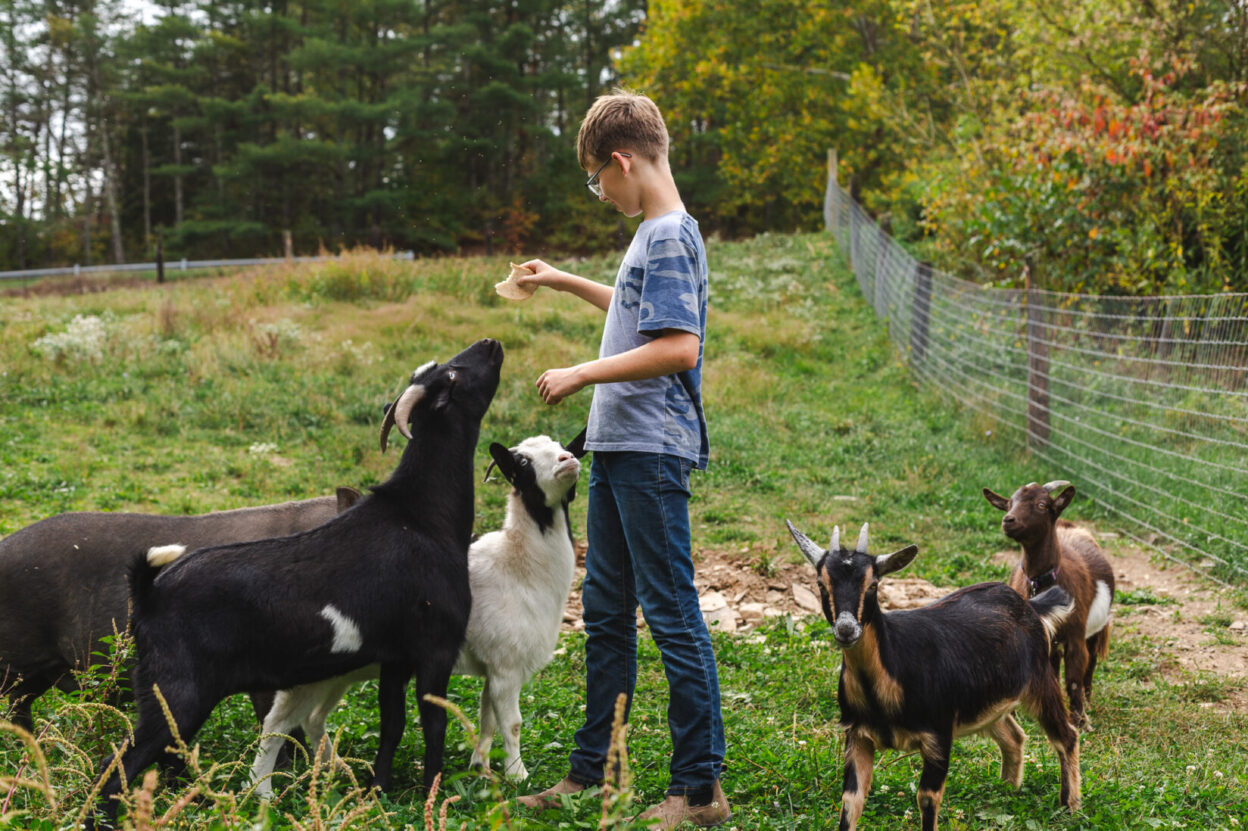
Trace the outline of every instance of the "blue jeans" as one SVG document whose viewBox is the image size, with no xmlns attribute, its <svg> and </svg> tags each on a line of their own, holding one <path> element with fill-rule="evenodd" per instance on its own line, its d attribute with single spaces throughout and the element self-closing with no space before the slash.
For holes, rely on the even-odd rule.
<svg viewBox="0 0 1248 831">
<path fill-rule="evenodd" d="M 570 776 L 585 785 L 603 780 L 617 696 L 625 692 L 631 705 L 636 679 L 636 609 L 639 603 L 653 638 L 660 651 L 669 687 L 668 721 L 673 743 L 668 794 L 681 794 L 708 786 L 719 779 L 725 748 L 716 662 L 694 584 L 688 511 L 690 462 L 671 455 L 633 452 L 594 452 L 588 496 L 586 575 L 582 590 L 586 635 L 586 675 L 587 697 L 585 722 L 575 735 L 576 748 L 570 755 Z"/>
</svg>

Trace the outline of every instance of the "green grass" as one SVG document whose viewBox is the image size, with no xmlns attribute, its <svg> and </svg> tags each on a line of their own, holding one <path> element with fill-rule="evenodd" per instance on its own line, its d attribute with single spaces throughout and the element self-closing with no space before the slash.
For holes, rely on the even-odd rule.
<svg viewBox="0 0 1248 831">
<path fill-rule="evenodd" d="M 566 440 L 582 427 L 589 406 L 588 390 L 552 409 L 542 404 L 532 385 L 543 370 L 596 355 L 602 314 L 571 298 L 546 292 L 521 305 L 499 300 L 491 285 L 506 274 L 506 258 L 396 262 L 360 251 L 335 263 L 275 267 L 235 277 L 68 297 L 0 299 L 0 534 L 68 509 L 198 512 L 332 492 L 337 485 L 367 486 L 384 478 L 398 456 L 377 451 L 381 406 L 398 391 L 415 365 L 450 355 L 478 336 L 498 337 L 508 349 L 502 384 L 482 428 L 481 471 L 489 440 L 511 444 L 540 431 Z M 712 295 L 704 377 L 713 466 L 694 478 L 691 508 L 695 549 L 726 549 L 752 564 L 801 560 L 783 527 L 787 517 L 817 540 L 869 520 L 875 550 L 921 546 L 909 574 L 950 585 L 1004 577 L 992 554 L 1010 546 L 980 488 L 1009 493 L 1022 482 L 1069 478 L 1024 454 L 997 425 L 916 387 L 826 235 L 814 234 L 711 244 Z M 1169 684 L 1159 672 L 1160 646 L 1120 639 L 1098 673 L 1092 732 L 1083 745 L 1084 813 L 1070 819 L 1057 810 L 1057 762 L 1033 723 L 1022 792 L 998 782 L 996 745 L 977 738 L 957 743 L 942 816 L 945 828 L 1228 828 L 1248 811 L 1244 716 L 1204 706 L 1227 697 L 1228 684 L 1214 677 Z M 717 637 L 729 746 L 725 783 L 741 829 L 834 827 L 842 767 L 834 684 L 839 658 L 822 621 L 780 622 L 757 638 Z M 70 697 L 49 694 L 37 708 L 60 808 L 27 787 L 0 801 L 14 828 L 60 828 L 83 802 L 97 752 L 122 734 L 116 717 L 84 713 Z M 525 757 L 537 786 L 561 777 L 583 699 L 582 640 L 568 635 L 561 655 L 524 691 Z M 418 767 L 422 743 L 413 725 L 400 750 L 397 791 L 368 804 L 339 778 L 314 808 L 305 801 L 306 779 L 275 804 L 275 827 L 328 827 L 336 794 L 364 812 L 356 827 L 420 827 L 424 819 Z M 260 807 L 231 797 L 244 782 L 256 733 L 248 707 L 241 698 L 224 704 L 197 738 L 220 794 L 187 809 L 181 828 L 226 828 L 221 813 L 257 818 Z M 456 795 L 449 826 L 598 827 L 599 806 L 584 800 L 569 813 L 535 817 L 499 806 L 515 789 L 464 773 L 469 755 L 465 732 L 452 725 L 443 796 Z M 642 804 L 661 798 L 670 753 L 664 716 L 666 693 L 656 650 L 642 638 L 639 688 L 630 737 L 634 782 Z M 916 828 L 917 757 L 881 753 L 863 828 Z M 376 744 L 375 689 L 365 684 L 333 719 L 347 756 L 370 760 Z M 98 316 L 105 334 L 100 342 L 35 348 L 41 337 L 64 335 L 76 316 Z M 478 486 L 479 528 L 501 523 L 504 492 L 495 484 Z M 25 770 L 16 738 L 0 733 L 0 777 Z M 611 281 L 617 260 L 610 257 L 559 264 L 592 278 Z M 474 719 L 479 681 L 456 679 L 450 698 Z M 1067 515 L 1108 527 L 1110 520 L 1078 497 Z M 584 500 L 576 501 L 572 521 L 583 534 Z"/>
</svg>

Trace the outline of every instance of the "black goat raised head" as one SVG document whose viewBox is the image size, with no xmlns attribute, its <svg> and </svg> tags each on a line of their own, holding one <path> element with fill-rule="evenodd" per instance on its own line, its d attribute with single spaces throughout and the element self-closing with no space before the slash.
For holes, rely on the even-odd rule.
<svg viewBox="0 0 1248 831">
<path fill-rule="evenodd" d="M 413 439 L 410 427 L 417 407 L 422 406 L 432 413 L 448 412 L 453 401 L 465 407 L 465 417 L 479 419 L 487 409 L 497 387 L 503 356 L 502 344 L 492 339 L 484 339 L 476 342 L 442 365 L 432 360 L 413 371 L 406 388 L 386 409 L 380 437 L 380 447 L 383 452 L 387 449 L 390 430 L 395 427 L 407 440 Z"/>
<path fill-rule="evenodd" d="M 873 556 L 868 553 L 868 523 L 863 524 L 854 550 L 841 548 L 839 526 L 835 526 L 829 548 L 824 551 L 786 519 L 786 526 L 802 552 L 816 569 L 824 615 L 832 627 L 835 638 L 842 647 L 853 646 L 862 635 L 862 627 L 878 614 L 877 587 L 881 578 L 908 565 L 918 553 L 918 547 L 912 544 L 888 555 Z"/>
</svg>

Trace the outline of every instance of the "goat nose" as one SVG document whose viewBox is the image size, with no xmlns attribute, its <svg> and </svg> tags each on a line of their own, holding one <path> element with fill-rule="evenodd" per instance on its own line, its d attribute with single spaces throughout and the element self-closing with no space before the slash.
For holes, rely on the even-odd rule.
<svg viewBox="0 0 1248 831">
<path fill-rule="evenodd" d="M 557 460 L 559 462 L 565 462 L 573 458 L 573 455 L 569 452 L 563 452 L 558 455 Z"/>
</svg>

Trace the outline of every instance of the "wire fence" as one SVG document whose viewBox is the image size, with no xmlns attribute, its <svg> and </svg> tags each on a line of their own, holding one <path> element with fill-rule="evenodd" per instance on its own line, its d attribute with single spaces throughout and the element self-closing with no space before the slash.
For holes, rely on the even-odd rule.
<svg viewBox="0 0 1248 831">
<path fill-rule="evenodd" d="M 835 156 L 831 156 L 823 217 L 877 315 L 887 319 L 890 336 L 919 380 L 979 412 L 1019 438 L 1050 468 L 1046 479 L 1069 479 L 1083 494 L 1121 519 L 1124 535 L 1219 582 L 1248 582 L 1248 294 L 1132 298 L 1073 294 L 1030 289 L 993 290 L 953 277 L 917 260 L 886 234 L 835 180 Z"/>
<path fill-rule="evenodd" d="M 162 263 L 153 262 L 141 263 L 110 264 L 91 266 L 77 265 L 66 267 L 21 270 L 0 272 L 0 281 L 11 280 L 27 280 L 58 276 L 79 276 L 91 274 L 113 274 L 131 272 L 158 272 L 162 267 L 166 271 L 185 271 L 189 270 L 269 265 L 288 262 L 295 263 L 319 262 L 336 259 L 336 255 L 318 255 L 269 258 L 226 259 L 206 260 L 167 260 Z M 396 259 L 414 259 L 413 251 L 397 252 L 393 255 Z"/>
</svg>

